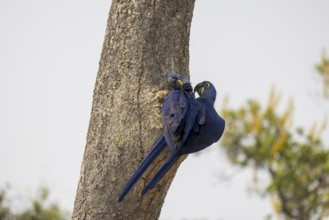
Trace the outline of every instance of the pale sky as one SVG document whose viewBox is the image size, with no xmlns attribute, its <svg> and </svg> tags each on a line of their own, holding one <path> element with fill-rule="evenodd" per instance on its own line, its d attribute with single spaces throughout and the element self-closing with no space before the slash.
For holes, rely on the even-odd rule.
<svg viewBox="0 0 329 220">
<path fill-rule="evenodd" d="M 9 182 L 14 190 L 30 197 L 35 188 L 40 185 L 49 186 L 54 199 L 67 209 L 72 210 L 85 143 L 92 101 L 92 96 L 104 35 L 108 12 L 111 4 L 110 0 L 95 1 L 87 0 L 56 1 L 42 0 L 0 0 L 0 179 L 0 187 Z M 218 110 L 225 94 L 229 95 L 231 106 L 240 106 L 249 98 L 256 98 L 265 104 L 271 86 L 275 85 L 282 95 L 282 108 L 292 96 L 295 102 L 294 125 L 309 126 L 314 122 L 323 122 L 329 107 L 329 101 L 321 99 L 321 79 L 315 74 L 314 65 L 320 60 L 322 48 L 327 48 L 329 56 L 329 0 L 279 0 L 275 1 L 263 0 L 238 0 L 232 1 L 210 0 L 196 1 L 193 19 L 190 46 L 190 63 L 191 79 L 194 85 L 203 80 L 208 80 L 214 83 L 218 91 L 217 105 Z M 168 220 L 193 219 L 214 219 L 218 220 L 261 219 L 272 211 L 270 200 L 247 192 L 252 185 L 252 173 L 248 171 L 240 171 L 230 166 L 216 144 L 197 156 L 190 156 L 181 166 L 172 185 L 159 219 Z M 235 176 L 230 181 L 224 182 L 219 179 L 223 172 Z M 261 177 L 259 187 L 267 180 Z"/>
</svg>

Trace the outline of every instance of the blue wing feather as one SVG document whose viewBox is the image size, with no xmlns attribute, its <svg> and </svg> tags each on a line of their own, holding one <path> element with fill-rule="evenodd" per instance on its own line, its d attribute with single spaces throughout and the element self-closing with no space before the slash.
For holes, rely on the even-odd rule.
<svg viewBox="0 0 329 220">
<path fill-rule="evenodd" d="M 181 138 L 181 132 L 185 125 L 185 121 L 186 113 L 188 109 L 188 102 L 186 98 L 185 93 L 181 90 L 175 90 L 171 92 L 165 99 L 162 106 L 162 121 L 166 142 L 170 150 L 172 151 L 176 148 L 178 143 Z"/>
<path fill-rule="evenodd" d="M 118 201 L 121 202 L 135 184 L 142 175 L 159 154 L 162 152 L 166 145 L 165 139 L 163 133 L 154 144 L 138 168 L 134 173 L 127 183 L 123 190 L 123 191 L 119 197 Z"/>
<path fill-rule="evenodd" d="M 202 99 L 198 98 L 196 102 L 199 102 L 201 106 L 199 113 L 204 115 L 204 119 L 203 124 L 199 124 L 198 119 L 194 125 L 193 130 L 188 137 L 181 151 L 182 154 L 188 154 L 197 152 L 202 150 L 210 146 L 214 143 L 218 141 L 222 135 L 225 127 L 225 123 L 224 119 L 220 117 L 216 111 L 211 103 L 206 102 Z"/>
<path fill-rule="evenodd" d="M 149 183 L 144 189 L 142 192 L 142 196 L 143 196 L 157 184 L 160 180 L 170 169 L 176 162 L 180 157 L 182 155 L 178 154 L 178 151 L 174 151 L 173 153 L 172 151 L 160 169 L 157 173 Z"/>
<path fill-rule="evenodd" d="M 198 118 L 201 112 L 201 107 L 200 103 L 195 101 L 195 98 L 193 94 L 188 94 L 189 110 L 186 115 L 184 133 L 183 137 L 181 139 L 182 146 L 179 147 L 181 147 L 184 145 L 189 135 L 196 130 L 200 129 L 199 128 Z"/>
</svg>

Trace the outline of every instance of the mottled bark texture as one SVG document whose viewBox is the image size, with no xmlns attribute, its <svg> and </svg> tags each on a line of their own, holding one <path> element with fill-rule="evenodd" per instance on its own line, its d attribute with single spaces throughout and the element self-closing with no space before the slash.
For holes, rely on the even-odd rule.
<svg viewBox="0 0 329 220">
<path fill-rule="evenodd" d="M 133 1 L 113 0 L 109 16 L 94 93 L 92 110 L 86 145 L 74 207 L 73 219 L 137 219 L 145 220 L 158 218 L 168 189 L 176 171 L 177 166 L 150 192 L 142 198 L 140 194 L 143 188 L 159 168 L 168 153 L 167 149 L 128 195 L 122 203 L 117 202 L 118 197 L 126 182 L 140 163 L 155 140 L 162 131 L 160 109 L 164 94 L 167 89 L 166 73 L 177 71 L 188 74 L 189 52 L 189 38 L 194 0 L 137 0 Z"/>
</svg>

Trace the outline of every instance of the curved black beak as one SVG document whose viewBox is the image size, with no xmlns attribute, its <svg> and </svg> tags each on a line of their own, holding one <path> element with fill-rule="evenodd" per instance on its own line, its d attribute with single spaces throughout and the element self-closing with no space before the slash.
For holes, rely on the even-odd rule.
<svg viewBox="0 0 329 220">
<path fill-rule="evenodd" d="M 194 93 L 197 92 L 200 97 L 203 93 L 204 91 L 204 84 L 202 83 L 197 84 L 194 88 Z"/>
<path fill-rule="evenodd" d="M 172 88 L 176 90 L 178 90 L 182 88 L 183 87 L 183 83 L 182 80 L 178 79 L 168 76 L 167 79 L 170 86 Z"/>
</svg>

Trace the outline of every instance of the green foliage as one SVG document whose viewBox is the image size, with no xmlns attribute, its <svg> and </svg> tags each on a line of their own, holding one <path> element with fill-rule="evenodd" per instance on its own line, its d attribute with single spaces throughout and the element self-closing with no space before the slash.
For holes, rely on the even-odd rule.
<svg viewBox="0 0 329 220">
<path fill-rule="evenodd" d="M 260 104 L 254 100 L 248 101 L 246 105 L 238 109 L 231 109 L 225 108 L 222 113 L 227 123 L 227 127 L 222 142 L 222 147 L 227 154 L 229 159 L 233 164 L 245 167 L 249 166 L 266 171 L 270 177 L 270 182 L 265 191 L 273 197 L 273 205 L 278 213 L 285 216 L 286 219 L 296 219 L 300 220 L 317 219 L 321 219 L 329 214 L 329 151 L 325 149 L 319 135 L 323 131 L 324 127 L 317 129 L 315 125 L 307 134 L 301 127 L 295 130 L 291 129 L 291 118 L 293 110 L 292 102 L 290 102 L 287 108 L 283 113 L 279 114 L 277 108 L 280 98 L 272 90 L 267 108 L 262 109 Z"/>
<path fill-rule="evenodd" d="M 7 203 L 6 190 L 2 189 L 0 192 L 0 219 L 3 220 L 64 220 L 69 219 L 69 214 L 59 208 L 59 206 L 55 203 L 48 203 L 49 192 L 47 188 L 39 188 L 36 197 L 32 200 L 29 208 L 22 212 L 18 213 L 13 213 L 12 209 Z"/>
<path fill-rule="evenodd" d="M 322 76 L 323 80 L 323 92 L 325 97 L 329 97 L 329 64 L 329 60 L 326 55 L 325 51 L 324 49 L 322 56 L 321 62 L 315 66 L 319 74 Z"/>
<path fill-rule="evenodd" d="M 5 192 L 6 191 L 2 190 L 0 192 L 0 218 L 1 220 L 4 219 L 9 219 L 7 220 L 11 219 L 12 213 L 11 215 L 11 211 L 9 207 L 5 205 Z"/>
</svg>

